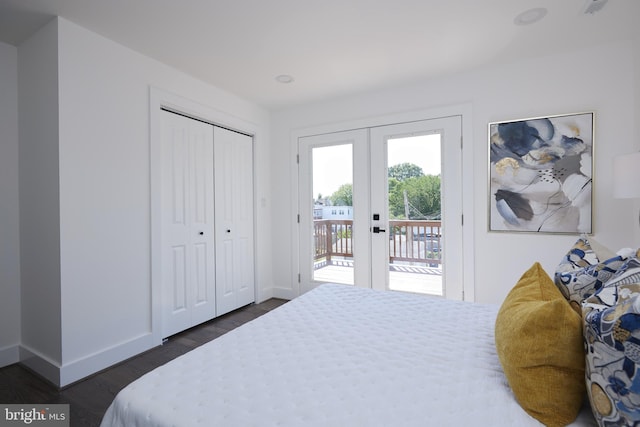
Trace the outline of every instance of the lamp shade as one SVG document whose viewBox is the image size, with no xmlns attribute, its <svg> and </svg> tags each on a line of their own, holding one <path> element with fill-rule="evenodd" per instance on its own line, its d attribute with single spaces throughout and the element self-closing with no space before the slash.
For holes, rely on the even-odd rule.
<svg viewBox="0 0 640 427">
<path fill-rule="evenodd" d="M 613 158 L 613 182 L 614 183 L 613 194 L 614 198 L 640 198 L 640 151 L 635 153 L 620 155 Z"/>
</svg>

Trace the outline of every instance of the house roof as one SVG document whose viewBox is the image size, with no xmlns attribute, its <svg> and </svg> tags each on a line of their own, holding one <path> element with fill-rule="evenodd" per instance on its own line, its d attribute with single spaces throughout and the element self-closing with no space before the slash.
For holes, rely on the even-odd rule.
<svg viewBox="0 0 640 427">
<path fill-rule="evenodd" d="M 182 70 L 202 80 L 270 109 L 276 109 L 373 90 L 382 90 L 496 63 L 560 54 L 596 44 L 639 36 L 640 1 L 636 0 L 504 0 L 396 0 L 392 1 L 348 0 L 305 1 L 301 0 L 28 0 L 0 0 L 0 41 L 16 46 L 55 16 L 59 16 L 139 52 Z M 547 9 L 546 16 L 534 25 L 517 25 L 513 22 L 520 13 L 540 7 Z M 607 3 L 598 13 L 584 13 L 586 4 Z M 576 66 L 576 73 L 589 72 L 589 57 Z M 292 75 L 293 83 L 281 83 L 275 80 L 278 75 Z M 554 65 L 541 62 L 541 68 Z"/>
</svg>

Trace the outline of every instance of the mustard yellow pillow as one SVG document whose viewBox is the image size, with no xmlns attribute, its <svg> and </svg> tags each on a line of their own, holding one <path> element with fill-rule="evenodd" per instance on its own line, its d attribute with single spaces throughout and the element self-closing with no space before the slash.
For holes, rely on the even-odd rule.
<svg viewBox="0 0 640 427">
<path fill-rule="evenodd" d="M 507 296 L 498 313 L 495 328 L 495 336 L 497 352 L 511 389 L 519 403 L 527 413 L 547 426 L 564 426 L 572 422 L 578 414 L 586 394 L 584 371 L 585 357 L 583 345 L 581 316 L 574 311 L 539 263 L 535 263 L 521 278 Z"/>
</svg>

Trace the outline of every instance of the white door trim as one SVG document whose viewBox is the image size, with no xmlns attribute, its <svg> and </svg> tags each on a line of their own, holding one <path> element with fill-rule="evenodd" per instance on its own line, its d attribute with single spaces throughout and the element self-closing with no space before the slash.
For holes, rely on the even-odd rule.
<svg viewBox="0 0 640 427">
<path fill-rule="evenodd" d="M 462 295 L 459 299 L 470 301 L 475 301 L 474 281 L 475 273 L 474 246 L 474 199 L 473 188 L 474 180 L 472 130 L 472 104 L 460 104 L 429 109 L 355 119 L 292 130 L 290 140 L 291 165 L 297 164 L 298 146 L 298 140 L 303 137 L 359 129 L 455 116 L 460 116 L 462 120 L 462 138 L 464 142 L 462 149 L 462 167 L 465 172 L 462 178 L 462 193 L 463 197 L 462 206 L 464 218 L 463 237 L 463 282 L 461 288 Z M 291 182 L 296 184 L 292 186 L 291 201 L 291 221 L 293 229 L 291 235 L 291 263 L 293 267 L 291 280 L 294 290 L 292 297 L 299 295 L 301 290 L 298 282 L 299 266 L 300 243 L 299 229 L 297 218 L 299 211 L 299 203 L 298 172 L 297 167 L 292 167 L 290 176 Z"/>
<path fill-rule="evenodd" d="M 209 123 L 252 136 L 254 147 L 262 137 L 256 125 L 214 108 L 155 87 L 149 86 L 149 141 L 150 163 L 150 236 L 151 308 L 151 329 L 153 344 L 159 346 L 162 342 L 162 307 L 161 303 L 162 285 L 162 258 L 161 235 L 162 231 L 161 216 L 162 209 L 161 202 L 161 137 L 161 109 L 167 109 L 195 119 L 202 120 Z M 254 268 L 258 265 L 255 234 L 254 235 Z M 254 231 L 255 225 L 257 203 L 254 190 Z M 254 167 L 254 189 L 256 185 L 255 180 L 257 175 Z M 256 298 L 260 294 L 256 289 Z"/>
</svg>

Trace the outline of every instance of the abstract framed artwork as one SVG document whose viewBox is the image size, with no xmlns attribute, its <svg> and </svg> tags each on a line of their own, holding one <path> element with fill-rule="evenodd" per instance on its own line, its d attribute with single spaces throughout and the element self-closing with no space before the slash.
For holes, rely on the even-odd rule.
<svg viewBox="0 0 640 427">
<path fill-rule="evenodd" d="M 579 234 L 592 234 L 592 193 L 593 147 L 595 112 L 577 113 L 489 123 L 489 231 Z"/>
</svg>

